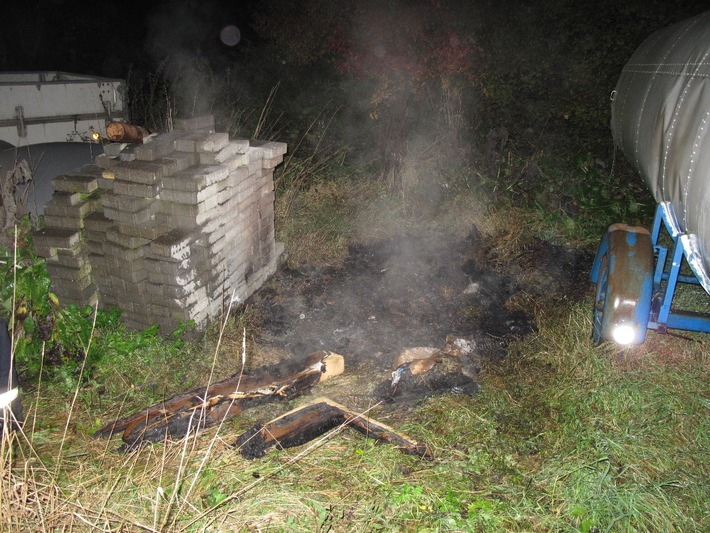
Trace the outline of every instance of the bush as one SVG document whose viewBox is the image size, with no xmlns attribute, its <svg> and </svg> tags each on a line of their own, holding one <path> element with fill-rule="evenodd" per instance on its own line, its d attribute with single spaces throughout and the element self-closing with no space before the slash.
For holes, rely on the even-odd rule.
<svg viewBox="0 0 710 533">
<path fill-rule="evenodd" d="M 46 361 L 56 367 L 61 366 L 72 374 L 76 374 L 85 354 L 85 349 L 90 339 L 93 322 L 93 307 L 80 308 L 76 306 L 61 307 L 59 300 L 51 290 L 51 280 L 46 270 L 45 262 L 34 253 L 28 228 L 19 228 L 16 244 L 12 247 L 0 246 L 0 299 L 2 303 L 1 311 L 13 336 L 15 358 L 22 373 L 29 378 L 37 376 Z"/>
</svg>

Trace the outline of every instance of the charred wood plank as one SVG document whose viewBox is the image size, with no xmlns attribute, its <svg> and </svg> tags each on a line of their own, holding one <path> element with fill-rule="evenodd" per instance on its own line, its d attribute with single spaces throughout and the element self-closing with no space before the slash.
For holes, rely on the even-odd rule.
<svg viewBox="0 0 710 533">
<path fill-rule="evenodd" d="M 385 442 L 393 445 L 405 453 L 433 460 L 433 454 L 426 444 L 420 443 L 384 424 L 366 416 L 354 412 L 327 398 L 320 398 L 266 423 L 256 425 L 238 438 L 235 445 L 244 457 L 250 459 L 262 457 L 268 448 L 274 445 L 281 449 L 302 445 L 341 425 L 352 428 L 377 442 Z"/>
<path fill-rule="evenodd" d="M 94 433 L 93 437 L 108 437 L 121 432 L 124 443 L 130 447 L 143 442 L 157 442 L 169 438 L 177 439 L 183 437 L 191 430 L 199 430 L 219 423 L 230 418 L 251 407 L 274 401 L 291 399 L 299 395 L 327 377 L 342 373 L 344 366 L 342 355 L 327 351 L 314 352 L 301 361 L 288 361 L 281 364 L 260 369 L 252 375 L 237 375 L 194 390 L 176 395 L 139 412 L 112 422 Z"/>
</svg>

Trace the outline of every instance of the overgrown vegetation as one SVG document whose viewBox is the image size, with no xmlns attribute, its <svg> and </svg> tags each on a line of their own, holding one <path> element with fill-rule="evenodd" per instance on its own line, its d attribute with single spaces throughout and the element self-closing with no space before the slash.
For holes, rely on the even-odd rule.
<svg viewBox="0 0 710 533">
<path fill-rule="evenodd" d="M 90 439 L 91 432 L 111 420 L 213 379 L 241 371 L 242 339 L 246 332 L 247 367 L 269 357 L 255 339 L 259 324 L 246 305 L 211 328 L 199 342 L 184 342 L 180 331 L 163 339 L 154 330 L 127 332 L 118 310 L 64 307 L 51 292 L 50 280 L 21 228 L 2 251 L 0 298 L 13 330 L 15 359 L 21 371 L 26 421 L 22 432 L 3 437 L 0 453 L 0 529 L 11 531 L 497 531 L 710 531 L 710 425 L 708 421 L 710 359 L 703 335 L 651 336 L 644 346 L 624 351 L 591 343 L 591 297 L 573 304 L 530 297 L 521 303 L 534 313 L 538 331 L 512 345 L 503 360 L 486 362 L 480 375 L 481 392 L 474 396 L 443 395 L 420 402 L 396 427 L 431 444 L 437 459 L 430 464 L 339 429 L 322 441 L 289 451 L 272 451 L 262 460 L 247 463 L 230 444 L 264 412 L 257 410 L 200 435 L 119 455 L 114 444 Z M 194 112 L 215 112 L 219 125 L 233 136 L 287 140 L 291 150 L 276 175 L 278 240 L 285 241 L 292 268 L 342 263 L 351 243 L 382 239 L 423 228 L 440 230 L 443 236 L 466 236 L 475 225 L 485 242 L 492 265 L 504 272 L 510 252 L 538 239 L 593 250 L 604 227 L 612 221 L 648 224 L 654 204 L 643 185 L 613 148 L 607 129 L 609 89 L 627 56 L 652 29 L 683 16 L 666 5 L 646 11 L 632 2 L 619 11 L 610 3 L 561 2 L 542 10 L 523 3 L 477 2 L 453 11 L 439 2 L 421 2 L 398 35 L 384 34 L 382 44 L 426 59 L 422 67 L 397 55 L 381 65 L 405 65 L 400 69 L 369 69 L 383 51 L 354 40 L 340 25 L 343 7 L 365 17 L 369 3 L 308 2 L 293 13 L 290 2 L 261 2 L 256 19 L 274 24 L 227 69 L 196 56 L 188 72 L 166 57 L 149 75 L 131 74 L 134 118 L 156 130 L 170 130 L 173 118 Z M 379 7 L 372 32 L 398 27 L 387 7 Z M 426 41 L 439 24 L 452 30 Z M 247 84 L 241 74 L 256 65 L 254 79 Z M 209 85 L 209 98 L 196 102 Z M 470 22 L 476 31 L 463 34 Z"/>
<path fill-rule="evenodd" d="M 538 333 L 517 343 L 502 361 L 486 363 L 479 378 L 483 389 L 473 397 L 449 395 L 424 400 L 405 421 L 396 421 L 398 428 L 431 444 L 437 458 L 432 464 L 401 454 L 388 446 L 378 446 L 354 433 L 340 432 L 314 446 L 269 453 L 265 459 L 250 463 L 229 445 L 264 412 L 249 412 L 221 428 L 168 445 L 157 445 L 124 456 L 113 452 L 116 443 L 90 440 L 90 434 L 105 421 L 207 380 L 214 354 L 218 371 L 225 375 L 237 369 L 242 327 L 255 327 L 238 314 L 226 320 L 221 346 L 216 346 L 218 331 L 210 332 L 202 344 L 177 346 L 150 333 L 127 333 L 119 327 L 96 329 L 94 347 L 107 353 L 90 382 L 69 393 L 57 379 L 44 379 L 40 388 L 25 388 L 26 432 L 5 445 L 2 514 L 8 530 L 63 528 L 78 531 L 88 529 L 87 522 L 106 529 L 185 531 L 201 530 L 346 531 L 706 531 L 709 433 L 706 413 L 710 364 L 701 335 L 688 340 L 652 335 L 643 347 L 621 352 L 610 346 L 592 347 L 589 299 L 570 308 L 537 307 Z M 510 219 L 501 211 L 491 228 L 505 228 Z M 249 360 L 258 360 L 261 348 L 249 343 Z M 67 410 L 55 410 L 58 402 L 66 403 Z"/>
</svg>

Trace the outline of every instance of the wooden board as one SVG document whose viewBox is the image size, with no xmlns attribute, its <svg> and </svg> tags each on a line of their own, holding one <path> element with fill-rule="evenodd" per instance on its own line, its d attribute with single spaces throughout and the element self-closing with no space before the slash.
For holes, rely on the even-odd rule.
<svg viewBox="0 0 710 533">
<path fill-rule="evenodd" d="M 322 379 L 343 372 L 345 359 L 340 355 L 325 350 L 313 353 L 299 361 L 288 361 L 281 364 L 260 369 L 252 375 L 236 375 L 205 387 L 179 394 L 132 415 L 116 420 L 94 433 L 94 437 L 108 437 L 121 432 L 124 443 L 129 447 L 144 442 L 157 442 L 168 438 L 179 439 L 192 430 L 197 430 L 217 424 L 238 414 L 247 408 L 273 401 L 292 399 L 312 387 Z"/>
<path fill-rule="evenodd" d="M 405 453 L 415 455 L 428 459 L 433 459 L 433 454 L 426 444 L 420 443 L 386 425 L 361 414 L 356 413 L 329 399 L 323 397 L 291 411 L 263 425 L 259 424 L 241 435 L 235 444 L 243 456 L 250 459 L 262 457 L 268 448 L 275 445 L 282 449 L 304 444 L 341 425 L 350 427 L 377 441 L 392 444 Z"/>
</svg>

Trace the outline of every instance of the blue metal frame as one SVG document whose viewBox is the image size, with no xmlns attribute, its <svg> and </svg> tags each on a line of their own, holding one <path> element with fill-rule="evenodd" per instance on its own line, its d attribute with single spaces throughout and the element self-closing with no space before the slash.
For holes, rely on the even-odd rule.
<svg viewBox="0 0 710 533">
<path fill-rule="evenodd" d="M 669 329 L 675 329 L 710 333 L 710 315 L 672 309 L 673 299 L 678 283 L 700 285 L 699 280 L 694 276 L 684 275 L 680 273 L 684 258 L 684 248 L 680 239 L 680 235 L 667 218 L 667 211 L 659 204 L 655 215 L 651 234 L 656 260 L 654 275 L 654 284 L 648 328 L 656 330 L 662 333 Z M 667 231 L 673 242 L 672 248 L 668 248 L 659 244 L 662 226 Z"/>
</svg>

